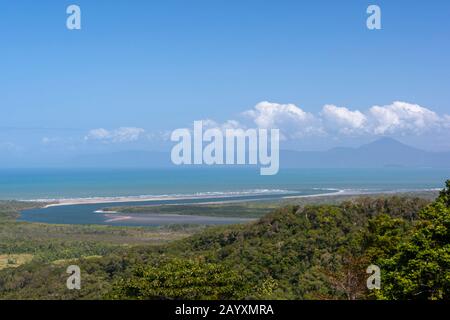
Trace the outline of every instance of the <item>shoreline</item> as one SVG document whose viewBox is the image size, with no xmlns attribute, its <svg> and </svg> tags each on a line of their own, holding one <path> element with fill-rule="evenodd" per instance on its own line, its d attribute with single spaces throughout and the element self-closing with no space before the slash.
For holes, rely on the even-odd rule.
<svg viewBox="0 0 450 320">
<path fill-rule="evenodd" d="M 225 199 L 234 196 L 186 196 L 182 197 L 172 196 L 151 196 L 147 197 L 126 196 L 122 197 L 86 198 L 72 199 L 63 199 L 57 200 L 59 202 L 47 204 L 43 208 L 59 206 L 73 205 L 90 204 L 99 204 L 106 203 L 104 204 L 116 203 L 139 202 L 163 201 L 200 199 L 221 198 Z M 42 200 L 26 200 L 32 202 L 46 202 L 48 201 Z M 50 202 L 56 201 L 53 198 Z"/>
<path fill-rule="evenodd" d="M 120 221 L 131 220 L 134 218 L 132 216 L 128 216 L 122 215 L 118 216 L 105 214 L 104 217 L 107 219 L 103 222 L 108 223 Z"/>
<path fill-rule="evenodd" d="M 251 190 L 235 191 L 211 192 L 201 192 L 189 194 L 174 194 L 152 195 L 112 196 L 96 196 L 80 198 L 52 198 L 48 199 L 44 198 L 34 199 L 15 199 L 15 201 L 24 202 L 32 202 L 45 204 L 44 208 L 58 206 L 71 205 L 112 203 L 135 202 L 167 201 L 182 200 L 194 200 L 198 199 L 202 200 L 215 199 L 223 199 L 243 197 L 256 196 L 262 197 L 267 196 L 280 196 L 298 193 L 298 191 L 294 191 L 281 189 L 249 189 Z"/>
<path fill-rule="evenodd" d="M 123 214 L 119 215 L 111 214 L 104 214 L 103 217 L 105 218 L 104 223 L 122 222 L 127 221 L 133 223 L 139 223 L 159 225 L 176 224 L 197 224 L 204 225 L 226 223 L 245 223 L 257 220 L 257 218 L 235 217 L 220 217 L 212 216 L 192 215 L 170 214 L 162 214 L 159 213 L 155 214 L 140 215 L 132 214 Z"/>
<path fill-rule="evenodd" d="M 109 202 L 108 199 L 102 198 L 76 199 L 66 199 L 67 202 L 61 203 L 44 203 L 35 210 L 46 210 L 46 208 L 60 206 L 61 209 L 54 210 L 50 210 L 49 217 L 42 219 L 32 213 L 29 219 L 25 218 L 19 220 L 22 221 L 48 223 L 61 223 L 60 212 L 68 213 L 65 224 L 101 224 L 131 226 L 163 225 L 170 224 L 204 224 L 208 225 L 223 224 L 231 224 L 252 221 L 253 218 L 201 215 L 185 215 L 177 213 L 157 213 L 145 215 L 123 212 L 117 209 L 105 210 L 110 205 L 116 203 L 127 202 L 131 205 L 136 206 L 142 205 L 137 201 L 132 201 L 136 198 L 122 197 Z M 141 203 L 147 201 L 146 206 L 161 205 L 211 204 L 222 205 L 226 205 L 230 203 L 245 202 L 257 202 L 273 200 L 282 203 L 292 201 L 296 199 L 317 199 L 330 197 L 335 198 L 369 195 L 389 195 L 403 194 L 414 195 L 414 193 L 421 194 L 435 194 L 441 188 L 425 188 L 421 189 L 405 190 L 406 189 L 389 190 L 357 190 L 353 189 L 330 191 L 334 189 L 327 189 L 328 192 L 308 194 L 281 195 L 279 194 L 275 197 L 267 195 L 261 194 L 256 197 L 237 199 L 238 197 L 223 196 L 221 197 L 170 197 L 176 200 L 181 200 L 176 203 L 151 203 L 161 198 L 140 198 Z M 64 208 L 72 204 L 81 206 L 77 208 Z M 88 202 L 93 205 L 85 207 L 82 206 Z M 195 201 L 183 201 L 183 199 L 195 199 Z M 162 197 L 170 202 L 167 197 Z"/>
<path fill-rule="evenodd" d="M 151 196 L 147 197 L 135 196 L 113 197 L 84 198 L 64 199 L 51 199 L 47 200 L 43 199 L 33 200 L 23 200 L 21 201 L 49 203 L 42 208 L 60 206 L 90 204 L 102 204 L 135 202 L 141 202 L 183 200 L 190 200 L 197 199 L 206 201 L 201 204 L 216 203 L 224 203 L 246 201 L 253 201 L 248 199 L 236 200 L 236 199 L 227 201 L 226 198 L 235 198 L 240 196 L 244 197 L 249 195 L 262 197 L 254 201 L 264 199 L 264 195 L 277 195 L 277 193 L 261 193 L 247 194 L 245 193 L 240 195 L 235 194 L 233 195 L 212 195 L 192 196 L 188 195 L 184 196 Z M 345 190 L 336 190 L 338 191 L 307 195 L 295 195 L 291 196 L 280 194 L 279 193 L 280 199 L 303 197 L 336 195 L 345 193 Z M 218 199 L 216 198 L 225 199 L 221 201 L 208 202 L 209 199 Z"/>
<path fill-rule="evenodd" d="M 246 193 L 240 194 L 243 197 L 250 195 L 262 197 L 259 199 L 234 199 L 239 196 L 239 193 L 235 193 L 231 195 L 206 195 L 166 196 L 134 196 L 112 197 L 73 198 L 71 199 L 53 199 L 21 200 L 28 202 L 37 202 L 48 203 L 43 208 L 72 205 L 93 204 L 108 204 L 132 202 L 142 202 L 184 200 L 194 200 L 192 199 L 205 200 L 197 204 L 209 204 L 213 203 L 217 204 L 226 203 L 240 202 L 264 200 L 264 196 L 269 195 L 277 195 L 277 193 L 253 193 L 255 194 Z M 313 194 L 296 195 L 282 194 L 278 194 L 280 200 L 287 199 L 324 197 L 329 196 L 349 196 L 366 195 L 391 194 L 425 192 L 431 192 L 440 191 L 442 188 L 429 188 L 425 189 L 401 190 L 372 191 L 336 189 L 336 191 Z M 223 201 L 207 201 L 210 199 L 216 199 L 218 198 L 223 199 Z M 235 198 L 232 200 L 226 200 L 229 198 Z"/>
</svg>

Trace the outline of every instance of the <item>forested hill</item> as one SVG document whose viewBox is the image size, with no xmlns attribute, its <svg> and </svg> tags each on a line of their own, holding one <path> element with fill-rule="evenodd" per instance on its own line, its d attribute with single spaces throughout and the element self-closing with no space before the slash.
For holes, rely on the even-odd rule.
<svg viewBox="0 0 450 320">
<path fill-rule="evenodd" d="M 296 206 L 286 207 L 266 216 L 254 224 L 206 231 L 194 236 L 187 241 L 172 244 L 166 249 L 167 259 L 156 266 L 143 266 L 135 269 L 133 277 L 121 281 L 115 289 L 115 297 L 138 298 L 168 297 L 173 298 L 251 298 L 274 299 L 417 299 L 425 298 L 438 299 L 450 299 L 450 181 L 434 203 L 428 205 L 426 200 L 415 198 L 393 197 L 375 199 L 362 198 L 337 205 L 306 206 L 301 208 Z M 365 269 L 372 264 L 379 266 L 382 274 L 381 290 L 368 291 L 366 284 L 368 276 Z"/>
<path fill-rule="evenodd" d="M 179 259 L 189 258 L 200 262 L 195 267 L 201 267 L 205 263 L 217 266 L 227 271 L 227 276 L 230 281 L 224 281 L 228 286 L 236 280 L 232 291 L 229 287 L 224 293 L 217 292 L 215 298 L 235 298 L 328 299 L 332 298 L 347 299 L 367 298 L 371 295 L 366 289 L 366 268 L 371 264 L 381 263 L 383 258 L 393 253 L 401 240 L 407 242 L 415 225 L 419 220 L 419 212 L 427 205 L 426 201 L 418 198 L 389 197 L 376 199 L 364 198 L 336 205 L 307 206 L 302 208 L 296 206 L 286 207 L 266 216 L 252 225 L 206 231 L 194 236 L 190 240 L 170 245 L 167 251 L 177 259 L 165 262 L 159 266 L 170 271 L 170 264 L 178 264 L 178 271 L 186 268 L 186 276 L 191 266 L 183 265 Z M 138 271 L 135 277 L 122 283 L 122 293 L 146 297 L 164 294 L 164 290 L 153 289 L 148 285 L 161 276 L 162 271 L 155 268 L 144 268 L 146 272 Z M 159 283 L 163 287 L 182 287 L 169 278 Z M 209 298 L 199 291 L 192 294 L 189 298 Z M 140 288 L 133 293 L 127 292 L 129 288 Z M 185 297 L 174 291 L 174 297 Z"/>
<path fill-rule="evenodd" d="M 0 272 L 0 298 L 50 298 L 178 299 L 351 299 L 450 299 L 450 181 L 447 186 L 433 203 L 419 198 L 401 197 L 361 198 L 336 205 L 313 205 L 284 207 L 251 224 L 219 227 L 204 230 L 188 238 L 159 246 L 142 246 L 138 248 L 118 250 L 101 258 L 77 261 L 84 273 L 82 290 L 74 292 L 65 289 L 65 265 L 44 265 L 30 264 Z M 381 268 L 381 290 L 369 291 L 366 287 L 367 275 L 366 270 L 371 263 Z M 23 277 L 32 272 L 32 277 Z M 46 285 L 41 285 L 44 278 Z"/>
</svg>

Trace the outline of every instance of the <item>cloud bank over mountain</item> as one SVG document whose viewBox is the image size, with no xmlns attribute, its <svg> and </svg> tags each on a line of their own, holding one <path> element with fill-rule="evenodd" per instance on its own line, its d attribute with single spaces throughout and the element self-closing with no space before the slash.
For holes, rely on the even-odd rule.
<svg viewBox="0 0 450 320">
<path fill-rule="evenodd" d="M 366 110 L 352 110 L 348 108 L 329 104 L 324 105 L 320 111 L 314 114 L 306 111 L 294 104 L 285 104 L 263 101 L 257 104 L 251 109 L 243 111 L 238 119 L 234 119 L 221 122 L 210 119 L 203 119 L 203 125 L 205 129 L 215 128 L 224 131 L 228 129 L 246 129 L 251 128 L 274 129 L 280 129 L 281 138 L 288 141 L 299 140 L 306 138 L 317 137 L 324 139 L 330 138 L 335 139 L 342 137 L 346 138 L 357 137 L 376 138 L 382 136 L 400 137 L 409 135 L 418 136 L 429 134 L 437 134 L 443 132 L 450 133 L 450 115 L 440 115 L 428 108 L 415 104 L 398 101 L 382 106 L 375 105 Z M 95 128 L 88 131 L 84 136 L 84 143 L 96 143 L 119 144 L 150 141 L 168 141 L 170 136 L 170 130 L 159 132 L 153 132 L 143 128 L 128 126 L 113 129 Z M 56 139 L 45 137 L 45 144 Z M 192 124 L 186 124 L 186 128 L 192 128 Z"/>
<path fill-rule="evenodd" d="M 396 101 L 391 104 L 382 106 L 375 105 L 366 110 L 354 110 L 330 104 L 323 106 L 322 110 L 316 114 L 306 112 L 301 108 L 293 104 L 282 104 L 264 101 L 259 103 L 252 109 L 246 111 L 242 114 L 249 118 L 258 128 L 279 128 L 286 139 L 294 139 L 302 137 L 335 135 L 358 136 L 404 135 L 418 135 L 450 129 L 450 115 L 439 115 L 428 108 L 415 104 L 400 101 Z"/>
<path fill-rule="evenodd" d="M 420 168 L 450 168 L 450 152 L 427 152 L 401 143 L 393 139 L 387 138 L 382 138 L 355 148 L 334 148 L 324 151 L 301 151 L 281 150 L 280 155 L 280 168 L 378 168 L 387 167 Z M 94 167 L 99 164 L 105 167 L 123 167 L 127 168 L 144 167 L 171 167 L 175 166 L 170 162 L 170 152 L 161 152 L 129 151 L 97 155 L 84 155 L 65 162 L 65 165 L 69 165 L 73 167 Z"/>
<path fill-rule="evenodd" d="M 280 129 L 281 149 L 321 151 L 336 147 L 356 147 L 370 142 L 382 137 L 390 137 L 412 146 L 430 151 L 450 151 L 450 115 L 437 113 L 430 108 L 412 103 L 396 101 L 386 105 L 374 105 L 367 108 L 353 109 L 332 104 L 327 104 L 313 112 L 292 103 L 280 103 L 264 101 L 258 103 L 252 108 L 244 110 L 225 121 L 208 118 L 203 120 L 203 129 L 216 128 L 222 131 L 227 129 L 272 128 Z M 3 164 L 14 165 L 22 161 L 32 164 L 39 161 L 48 163 L 70 156 L 80 156 L 88 154 L 106 154 L 115 152 L 140 151 L 168 151 L 174 145 L 170 140 L 171 131 L 178 128 L 167 128 L 163 130 L 135 126 L 131 122 L 115 128 L 101 126 L 82 130 L 35 129 L 25 130 L 14 129 L 0 131 L 0 150 L 4 155 Z M 184 123 L 184 127 L 192 130 L 193 120 L 201 120 L 192 115 L 192 123 Z"/>
</svg>

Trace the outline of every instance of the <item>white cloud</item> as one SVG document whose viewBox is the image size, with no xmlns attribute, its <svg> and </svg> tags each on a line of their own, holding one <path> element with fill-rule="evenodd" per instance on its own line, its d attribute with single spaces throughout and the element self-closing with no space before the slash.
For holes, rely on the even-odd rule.
<svg viewBox="0 0 450 320">
<path fill-rule="evenodd" d="M 61 138 L 55 137 L 44 137 L 41 139 L 41 143 L 45 145 L 53 144 L 54 143 L 61 142 L 62 140 Z"/>
<path fill-rule="evenodd" d="M 448 128 L 450 128 L 450 115 L 446 115 L 448 114 L 444 115 L 442 122 L 443 127 Z"/>
<path fill-rule="evenodd" d="M 450 115 L 439 115 L 435 112 L 422 106 L 405 102 L 396 101 L 391 104 L 382 106 L 373 106 L 365 110 L 355 110 L 330 104 L 324 105 L 321 111 L 315 114 L 305 111 L 294 104 L 284 104 L 265 101 L 256 104 L 253 108 L 242 113 L 243 117 L 242 122 L 235 120 L 228 120 L 222 123 L 209 119 L 203 120 L 203 129 L 217 128 L 223 132 L 227 129 L 246 129 L 255 127 L 265 129 L 280 129 L 280 137 L 284 140 L 294 140 L 308 137 L 331 137 L 335 139 L 346 136 L 353 136 L 368 137 L 382 135 L 400 136 L 405 135 L 421 135 L 450 129 Z M 84 139 L 112 143 L 132 142 L 140 139 L 168 141 L 171 131 L 154 133 L 146 132 L 143 128 L 129 127 L 122 127 L 112 130 L 101 128 L 90 130 Z M 52 139 L 44 138 L 43 143 L 49 143 Z"/>
<path fill-rule="evenodd" d="M 141 128 L 131 127 L 121 127 L 114 130 L 107 130 L 103 128 L 99 128 L 88 131 L 90 132 L 85 136 L 85 140 L 96 140 L 106 142 L 112 142 L 116 143 L 129 142 L 135 141 L 141 138 L 145 134 L 145 130 Z"/>
<path fill-rule="evenodd" d="M 367 117 L 361 112 L 357 110 L 356 111 L 352 111 L 344 107 L 338 107 L 334 105 L 325 105 L 322 110 L 321 114 L 322 118 L 324 124 L 327 129 L 333 131 L 337 131 L 344 134 L 348 134 L 355 133 L 363 131 L 367 122 Z"/>
<path fill-rule="evenodd" d="M 300 108 L 293 104 L 281 104 L 264 101 L 257 104 L 253 109 L 245 111 L 243 114 L 251 119 L 259 128 L 270 129 L 280 129 L 282 137 L 286 139 L 290 138 L 306 136 L 307 135 L 321 134 L 321 130 L 320 126 L 317 126 L 317 119 L 310 113 L 305 112 Z"/>
<path fill-rule="evenodd" d="M 52 139 L 51 141 L 51 138 L 45 137 L 43 137 L 41 141 L 43 144 L 47 144 L 51 143 Z"/>
<path fill-rule="evenodd" d="M 209 119 L 202 120 L 203 129 L 218 129 L 222 131 L 223 133 L 227 129 L 245 129 L 245 126 L 238 121 L 234 120 L 227 120 L 226 122 L 222 123 L 221 124 L 213 120 Z"/>
<path fill-rule="evenodd" d="M 150 141 L 170 141 L 170 137 L 172 132 L 171 130 L 159 130 L 161 131 L 154 132 L 150 132 L 146 134 L 146 138 Z"/>
<path fill-rule="evenodd" d="M 111 134 L 108 130 L 101 128 L 97 128 L 99 129 L 94 129 L 90 130 L 88 134 L 85 138 L 87 140 L 91 140 L 89 139 L 96 140 L 101 140 L 110 138 Z"/>
<path fill-rule="evenodd" d="M 255 123 L 258 127 L 263 128 L 278 128 L 281 123 L 291 122 L 297 124 L 304 122 L 313 117 L 311 114 L 305 112 L 294 104 L 281 104 L 264 101 L 259 103 L 251 110 L 245 111 L 244 114 L 252 118 Z"/>
<path fill-rule="evenodd" d="M 245 111 L 243 114 L 252 120 L 255 125 L 260 128 L 280 128 L 282 138 L 289 139 L 318 136 L 327 136 L 331 135 L 336 139 L 339 135 L 372 136 L 389 134 L 394 135 L 404 135 L 409 134 L 418 135 L 450 128 L 450 115 L 440 116 L 435 112 L 420 105 L 397 101 L 385 106 L 374 106 L 364 111 L 360 110 L 351 110 L 345 107 L 339 107 L 331 104 L 325 105 L 319 113 L 315 115 L 305 111 L 293 104 L 282 104 L 264 101 L 257 104 L 253 109 Z"/>
<path fill-rule="evenodd" d="M 412 104 L 404 102 L 397 101 L 392 104 L 384 106 L 374 106 L 369 110 L 369 114 L 373 122 L 373 134 L 400 133 L 412 133 L 419 134 L 426 131 L 437 129 L 446 122 L 445 117 L 441 118 L 434 112 L 426 108 L 420 106 L 416 104 Z"/>
<path fill-rule="evenodd" d="M 145 133 L 145 130 L 141 128 L 129 127 L 121 127 L 113 132 L 113 141 L 116 142 L 128 142 L 138 140 L 141 136 L 141 135 Z"/>
</svg>

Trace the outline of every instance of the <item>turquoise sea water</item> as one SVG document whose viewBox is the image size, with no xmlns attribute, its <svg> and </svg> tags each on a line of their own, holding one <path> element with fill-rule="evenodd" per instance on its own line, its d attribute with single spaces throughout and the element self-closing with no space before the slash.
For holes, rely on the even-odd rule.
<svg viewBox="0 0 450 320">
<path fill-rule="evenodd" d="M 0 170 L 0 199 L 39 200 L 109 197 L 138 197 L 150 198 L 155 197 L 154 201 L 140 202 L 129 201 L 113 204 L 113 206 L 128 205 L 192 203 L 231 200 L 253 200 L 276 199 L 292 195 L 308 195 L 335 192 L 341 190 L 353 192 L 409 191 L 442 188 L 445 180 L 450 178 L 450 169 L 410 169 L 394 168 L 372 169 L 297 169 L 281 170 L 276 176 L 260 176 L 258 169 L 199 169 L 151 169 L 145 170 L 79 169 L 75 170 L 55 169 Z M 179 223 L 223 224 L 245 222 L 234 218 L 195 217 L 191 218 L 156 215 L 145 221 L 136 219 L 128 220 L 110 221 L 110 217 L 97 211 L 112 204 L 104 201 L 104 203 L 69 205 L 22 211 L 21 220 L 25 221 L 68 224 L 154 225 Z"/>
<path fill-rule="evenodd" d="M 297 192 L 312 193 L 329 189 L 342 189 L 380 191 L 397 190 L 411 190 L 437 188 L 441 188 L 445 180 L 450 178 L 450 169 L 410 169 L 394 168 L 372 169 L 289 169 L 281 170 L 276 176 L 260 176 L 258 169 L 207 169 L 203 168 L 183 169 L 141 169 L 131 170 L 117 169 L 28 169 L 0 170 L 0 199 L 18 199 L 22 200 L 129 196 L 188 195 L 202 194 L 235 196 L 241 194 L 283 192 Z"/>
</svg>

